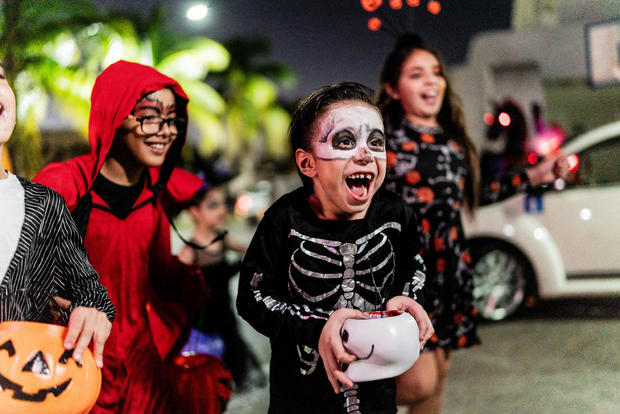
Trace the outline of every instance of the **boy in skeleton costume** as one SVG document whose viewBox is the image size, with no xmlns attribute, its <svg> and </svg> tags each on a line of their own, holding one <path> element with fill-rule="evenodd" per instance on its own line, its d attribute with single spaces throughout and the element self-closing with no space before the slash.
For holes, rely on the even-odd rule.
<svg viewBox="0 0 620 414">
<path fill-rule="evenodd" d="M 265 214 L 250 245 L 242 266 L 237 304 L 240 315 L 271 340 L 272 352 L 270 371 L 270 413 L 396 413 L 394 379 L 355 384 L 343 373 L 343 365 L 356 360 L 344 348 L 339 334 L 345 319 L 369 317 L 366 312 L 384 310 L 407 311 L 413 315 L 419 325 L 421 346 L 433 334 L 433 327 L 419 303 L 424 279 L 424 265 L 418 254 L 420 247 L 413 212 L 399 197 L 379 189 L 385 176 L 386 158 L 382 118 L 373 103 L 373 92 L 365 86 L 353 83 L 342 83 L 317 90 L 302 102 L 293 117 L 289 133 L 298 170 L 304 186 L 280 198 Z"/>
</svg>

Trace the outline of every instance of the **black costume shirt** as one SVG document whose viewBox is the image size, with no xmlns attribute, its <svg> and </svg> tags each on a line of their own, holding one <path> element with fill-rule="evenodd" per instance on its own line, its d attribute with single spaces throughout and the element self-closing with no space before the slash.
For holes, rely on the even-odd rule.
<svg viewBox="0 0 620 414">
<path fill-rule="evenodd" d="M 404 121 L 395 127 L 386 124 L 387 169 L 385 183 L 386 188 L 400 195 L 415 210 L 423 247 L 423 256 L 427 271 L 425 290 L 426 308 L 435 329 L 435 334 L 426 344 L 426 349 L 468 347 L 479 343 L 476 327 L 477 311 L 473 302 L 473 279 L 470 267 L 471 257 L 467 247 L 461 219 L 461 212 L 464 201 L 465 183 L 469 169 L 465 152 L 456 139 L 439 128 L 422 127 Z M 486 184 L 480 194 L 483 202 L 495 202 L 525 190 L 529 185 L 526 172 L 522 171 L 514 174 L 506 174 Z"/>
<path fill-rule="evenodd" d="M 95 180 L 93 185 L 93 189 L 109 206 L 109 208 L 104 208 L 119 218 L 124 219 L 130 214 L 134 205 L 144 188 L 145 174 L 136 184 L 129 186 L 121 185 L 114 183 L 103 176 L 103 174 L 99 174 Z"/>
<path fill-rule="evenodd" d="M 317 350 L 321 331 L 332 312 L 340 308 L 351 308 L 367 311 L 382 310 L 390 297 L 406 295 L 419 301 L 424 279 L 424 265 L 419 254 L 421 246 L 412 210 L 399 196 L 384 190 L 376 192 L 365 218 L 357 220 L 320 220 L 311 210 L 306 199 L 307 193 L 301 188 L 282 197 L 267 211 L 256 232 L 243 261 L 237 303 L 239 313 L 257 330 L 270 338 L 272 351 L 270 371 L 270 413 L 396 413 L 394 379 L 360 383 L 335 395 L 328 380 Z"/>
</svg>

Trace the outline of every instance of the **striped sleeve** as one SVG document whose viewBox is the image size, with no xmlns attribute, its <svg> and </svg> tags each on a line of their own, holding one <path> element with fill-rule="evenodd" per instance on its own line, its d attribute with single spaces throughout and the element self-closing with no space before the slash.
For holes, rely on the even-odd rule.
<svg viewBox="0 0 620 414">
<path fill-rule="evenodd" d="M 49 208 L 46 209 L 43 222 L 45 227 L 43 231 L 55 234 L 53 259 L 54 258 L 53 274 L 55 287 L 62 297 L 68 298 L 72 302 L 71 310 L 79 306 L 95 308 L 105 313 L 110 321 L 114 321 L 115 309 L 109 298 L 106 288 L 99 283 L 99 276 L 90 263 L 81 237 L 69 212 L 61 196 L 50 189 Z"/>
</svg>

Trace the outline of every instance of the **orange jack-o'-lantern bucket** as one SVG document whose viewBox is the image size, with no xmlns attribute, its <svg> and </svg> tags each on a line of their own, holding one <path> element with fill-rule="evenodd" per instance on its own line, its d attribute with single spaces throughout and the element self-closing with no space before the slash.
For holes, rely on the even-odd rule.
<svg viewBox="0 0 620 414">
<path fill-rule="evenodd" d="M 63 342 L 67 328 L 61 326 L 34 322 L 12 322 L 0 322 L 0 411 L 4 413 L 26 413 L 30 414 L 61 413 L 69 414 L 88 413 L 95 403 L 101 387 L 101 373 L 90 350 L 85 351 L 80 364 L 71 357 L 72 352 L 64 349 Z"/>
</svg>

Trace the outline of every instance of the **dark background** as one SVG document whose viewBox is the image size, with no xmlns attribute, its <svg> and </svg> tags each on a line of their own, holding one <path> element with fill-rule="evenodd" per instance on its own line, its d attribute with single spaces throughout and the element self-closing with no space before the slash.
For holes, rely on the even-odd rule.
<svg viewBox="0 0 620 414">
<path fill-rule="evenodd" d="M 428 43 L 440 52 L 449 66 L 466 60 L 467 44 L 476 32 L 509 28 L 512 0 L 441 0 L 442 10 L 439 15 L 434 15 L 426 10 L 427 0 L 421 0 L 419 8 L 408 7 L 405 0 L 401 10 L 390 10 L 388 0 L 376 11 L 371 13 L 365 11 L 358 0 L 205 0 L 210 9 L 208 16 L 201 22 L 190 21 L 185 18 L 185 12 L 195 1 L 154 1 L 98 0 L 97 5 L 103 9 L 117 8 L 134 10 L 147 15 L 154 4 L 161 4 L 166 11 L 168 24 L 177 30 L 194 35 L 203 35 L 218 41 L 224 41 L 233 36 L 266 37 L 271 45 L 271 58 L 292 68 L 297 75 L 297 87 L 284 92 L 284 96 L 290 99 L 302 98 L 316 88 L 342 80 L 358 81 L 374 88 L 378 86 L 379 71 L 385 56 L 391 49 L 397 35 L 410 30 L 422 35 Z M 372 33 L 367 27 L 367 19 L 374 16 L 381 18 L 387 30 Z"/>
</svg>

